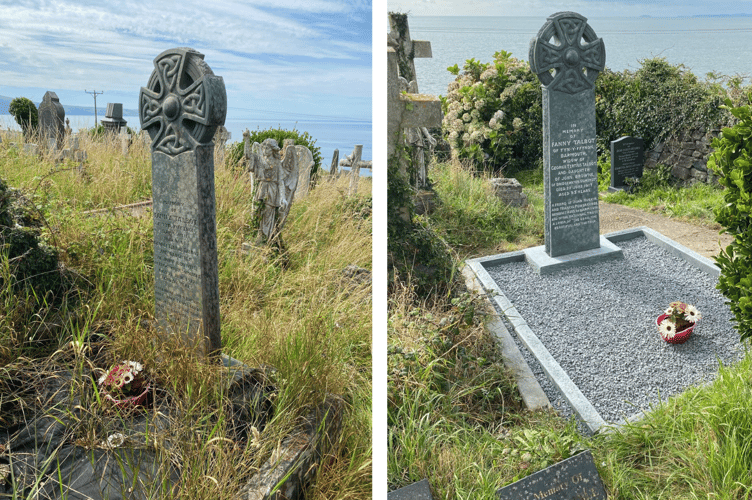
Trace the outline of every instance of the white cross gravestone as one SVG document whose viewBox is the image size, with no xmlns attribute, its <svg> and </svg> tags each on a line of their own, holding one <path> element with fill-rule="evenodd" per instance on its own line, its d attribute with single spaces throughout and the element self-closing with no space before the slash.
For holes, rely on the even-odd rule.
<svg viewBox="0 0 752 500">
<path fill-rule="evenodd" d="M 154 242 L 155 315 L 161 330 L 178 335 L 191 346 L 203 341 L 207 353 L 219 354 L 221 348 L 217 258 L 213 145 L 212 140 L 217 127 L 224 124 L 227 107 L 226 91 L 223 79 L 215 75 L 203 60 L 204 55 L 188 47 L 165 50 L 154 61 L 154 69 L 146 87 L 142 87 L 139 96 L 139 112 L 142 129 L 147 131 L 151 139 L 152 163 Z"/>
<path fill-rule="evenodd" d="M 600 236 L 599 223 L 594 81 L 605 66 L 605 45 L 588 24 L 586 18 L 574 12 L 559 12 L 549 17 L 530 45 L 530 65 L 533 72 L 538 75 L 543 87 L 543 153 L 544 159 L 545 245 L 525 252 L 536 271 L 543 273 L 588 262 L 622 257 L 622 252 L 604 237 Z"/>
</svg>

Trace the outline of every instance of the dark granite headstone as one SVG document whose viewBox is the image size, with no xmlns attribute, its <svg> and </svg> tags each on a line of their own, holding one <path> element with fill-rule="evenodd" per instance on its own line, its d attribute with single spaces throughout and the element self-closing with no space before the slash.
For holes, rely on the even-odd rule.
<svg viewBox="0 0 752 500">
<path fill-rule="evenodd" d="M 545 251 L 549 256 L 554 257 L 595 249 L 600 247 L 599 226 L 594 81 L 605 66 L 605 45 L 588 24 L 586 18 L 574 12 L 561 12 L 550 16 L 530 45 L 530 63 L 532 71 L 537 74 L 543 86 L 543 129 L 545 228 Z"/>
<path fill-rule="evenodd" d="M 626 136 L 610 142 L 611 160 L 611 178 L 610 191 L 622 190 L 625 186 L 625 178 L 641 178 L 643 173 L 644 161 L 644 142 L 642 138 Z"/>
<path fill-rule="evenodd" d="M 203 334 L 207 353 L 218 353 L 221 348 L 216 233 L 213 145 L 212 140 L 217 127 L 224 124 L 227 107 L 226 91 L 223 79 L 215 75 L 203 60 L 204 55 L 190 48 L 175 48 L 161 53 L 154 61 L 155 68 L 146 87 L 142 87 L 139 96 L 139 111 L 142 128 L 151 136 L 154 234 L 155 315 L 162 330 L 178 335 L 193 346 L 197 336 Z"/>
<path fill-rule="evenodd" d="M 387 494 L 387 500 L 433 500 L 428 480 L 424 478 L 423 480 L 393 491 Z"/>
<path fill-rule="evenodd" d="M 38 121 L 41 134 L 44 139 L 43 143 L 52 145 L 56 149 L 62 149 L 65 132 L 65 111 L 55 92 L 47 91 L 44 96 L 38 108 Z"/>
<path fill-rule="evenodd" d="M 601 479 L 595 466 L 591 452 L 588 450 L 526 477 L 497 491 L 497 500 L 607 500 L 607 496 Z"/>
</svg>

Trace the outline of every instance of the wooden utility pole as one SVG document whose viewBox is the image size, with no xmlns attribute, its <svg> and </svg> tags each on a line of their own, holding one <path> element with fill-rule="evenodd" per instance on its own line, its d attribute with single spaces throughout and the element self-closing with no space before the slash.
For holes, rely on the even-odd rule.
<svg viewBox="0 0 752 500">
<path fill-rule="evenodd" d="M 91 92 L 85 90 L 86 93 L 93 94 L 95 107 L 95 129 L 97 126 L 97 113 L 96 98 L 97 94 L 103 94 L 103 91 L 99 92 L 98 93 L 95 89 Z"/>
</svg>

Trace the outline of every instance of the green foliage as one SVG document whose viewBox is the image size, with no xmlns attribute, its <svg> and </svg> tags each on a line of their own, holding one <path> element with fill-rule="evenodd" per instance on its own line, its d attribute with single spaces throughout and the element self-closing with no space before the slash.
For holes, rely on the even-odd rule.
<svg viewBox="0 0 752 500">
<path fill-rule="evenodd" d="M 732 108 L 732 101 L 726 100 L 726 107 L 739 121 L 732 127 L 723 129 L 721 137 L 714 140 L 712 145 L 715 149 L 708 162 L 708 167 L 719 175 L 719 183 L 726 188 L 724 198 L 725 204 L 716 210 L 716 219 L 724 228 L 723 232 L 734 236 L 734 241 L 715 258 L 716 262 L 722 270 L 717 287 L 724 294 L 735 317 L 737 329 L 742 339 L 752 338 L 752 115 L 749 105 Z"/>
<path fill-rule="evenodd" d="M 319 170 L 323 158 L 319 147 L 315 146 L 316 142 L 308 132 L 299 132 L 297 129 L 289 130 L 279 127 L 262 130 L 250 131 L 250 141 L 252 145 L 255 142 L 261 143 L 268 138 L 274 139 L 281 148 L 285 139 L 293 139 L 296 145 L 301 145 L 307 147 L 312 153 L 314 164 L 311 168 L 310 174 L 312 179 L 314 179 Z M 244 156 L 244 142 L 240 141 L 231 145 L 227 159 L 228 165 L 238 165 Z"/>
<path fill-rule="evenodd" d="M 719 107 L 727 91 L 720 85 L 701 81 L 682 65 L 674 66 L 661 57 L 641 61 L 641 67 L 633 72 L 626 70 L 620 73 L 605 69 L 596 80 L 596 124 L 599 150 L 608 151 L 610 141 L 629 135 L 643 138 L 647 149 L 670 137 L 679 135 L 682 131 L 713 128 L 728 120 L 728 115 Z"/>
<path fill-rule="evenodd" d="M 38 112 L 36 107 L 30 99 L 23 97 L 13 98 L 9 106 L 9 112 L 14 118 L 18 125 L 21 126 L 24 135 L 28 137 L 31 134 L 38 128 Z"/>
<path fill-rule="evenodd" d="M 422 220 L 417 220 L 414 213 L 413 196 L 414 192 L 406 176 L 400 171 L 399 156 L 394 156 L 388 162 L 387 225 L 388 264 L 391 283 L 396 282 L 395 278 L 406 281 L 410 281 L 419 295 L 426 296 L 434 292 L 447 292 L 451 284 L 454 268 L 454 262 L 446 243 Z"/>
<path fill-rule="evenodd" d="M 517 242 L 519 238 L 529 234 L 543 236 L 543 219 L 541 214 L 529 208 L 519 208 L 506 205 L 491 190 L 488 177 L 474 176 L 470 170 L 448 164 L 435 164 L 431 173 L 438 199 L 435 211 L 429 216 L 433 225 L 442 237 L 455 249 L 473 254 L 499 248 L 500 244 Z"/>
<path fill-rule="evenodd" d="M 65 287 L 64 275 L 58 266 L 58 250 L 43 243 L 40 237 L 40 229 L 43 223 L 42 216 L 35 206 L 17 191 L 9 187 L 0 179 L 0 250 L 7 259 L 9 273 L 0 278 L 4 289 L 9 283 L 14 290 L 30 289 L 36 296 L 45 297 L 50 293 L 60 300 Z"/>
<path fill-rule="evenodd" d="M 447 96 L 442 99 L 444 113 L 443 128 L 446 138 L 460 159 L 470 159 L 490 171 L 499 172 L 503 170 L 508 172 L 537 167 L 542 161 L 542 126 L 541 89 L 536 76 L 530 71 L 528 63 L 514 58 L 507 52 L 501 51 L 494 54 L 494 62 L 482 63 L 473 59 L 467 60 L 462 75 L 458 75 L 459 69 L 456 65 L 447 69 L 458 77 L 450 84 Z"/>
</svg>

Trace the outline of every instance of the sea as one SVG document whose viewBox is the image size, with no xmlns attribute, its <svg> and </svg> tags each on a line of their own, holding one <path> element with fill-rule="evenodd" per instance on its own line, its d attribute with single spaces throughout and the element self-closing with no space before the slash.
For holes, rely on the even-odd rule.
<svg viewBox="0 0 752 500">
<path fill-rule="evenodd" d="M 699 78 L 704 80 L 709 72 L 730 76 L 739 75 L 752 76 L 752 16 L 723 17 L 702 17 L 659 18 L 645 17 L 588 17 L 588 23 L 597 35 L 604 40 L 606 55 L 605 66 L 614 71 L 639 69 L 641 60 L 662 56 L 671 64 L 682 64 Z M 543 17 L 486 17 L 410 16 L 408 20 L 411 38 L 415 40 L 426 40 L 431 42 L 433 58 L 415 59 L 419 92 L 446 96 L 448 84 L 456 78 L 446 69 L 456 64 L 461 68 L 467 60 L 473 58 L 484 63 L 492 61 L 494 52 L 505 50 L 517 58 L 527 61 L 530 43 L 547 20 Z"/>
<path fill-rule="evenodd" d="M 252 131 L 273 128 L 294 129 L 300 132 L 308 132 L 315 141 L 315 146 L 319 148 L 322 156 L 322 166 L 326 171 L 330 168 L 334 150 L 338 148 L 340 160 L 351 154 L 356 144 L 363 145 L 362 160 L 372 160 L 372 125 L 370 121 L 348 120 L 300 120 L 296 121 L 274 120 L 245 120 L 228 118 L 224 125 L 232 135 L 228 143 L 242 141 L 242 134 L 245 129 Z M 75 131 L 81 128 L 94 127 L 94 115 L 69 115 L 71 128 Z M 19 129 L 14 120 L 9 114 L 0 114 L 0 126 L 6 129 Z M 124 118 L 132 128 L 139 128 L 139 116 L 129 116 L 124 113 Z M 371 169 L 361 168 L 360 176 L 369 177 L 373 174 Z M 350 170 L 347 166 L 343 170 Z"/>
</svg>

